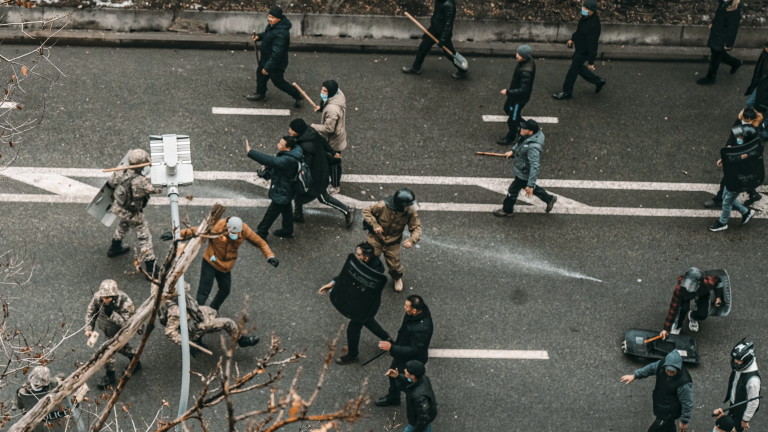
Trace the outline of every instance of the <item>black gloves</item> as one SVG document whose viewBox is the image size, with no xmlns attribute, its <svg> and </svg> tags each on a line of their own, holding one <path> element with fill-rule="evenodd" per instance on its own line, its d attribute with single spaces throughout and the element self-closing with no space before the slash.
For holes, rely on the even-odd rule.
<svg viewBox="0 0 768 432">
<path fill-rule="evenodd" d="M 270 257 L 267 261 L 269 264 L 276 268 L 279 264 L 279 260 L 275 257 Z"/>
<path fill-rule="evenodd" d="M 173 235 L 171 231 L 167 231 L 162 234 L 161 233 L 160 239 L 164 241 L 168 241 L 172 240 L 174 236 Z"/>
</svg>

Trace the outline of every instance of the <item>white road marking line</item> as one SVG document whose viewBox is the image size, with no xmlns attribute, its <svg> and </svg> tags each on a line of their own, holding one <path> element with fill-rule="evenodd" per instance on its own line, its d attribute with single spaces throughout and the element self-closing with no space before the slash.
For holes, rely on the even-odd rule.
<svg viewBox="0 0 768 432">
<path fill-rule="evenodd" d="M 290 116 L 290 110 L 286 109 L 272 109 L 250 108 L 242 108 L 220 107 L 212 107 L 212 114 L 231 115 L 250 115 L 273 116 Z"/>
<path fill-rule="evenodd" d="M 12 109 L 17 107 L 19 105 L 15 102 L 9 101 L 3 101 L 5 102 L 0 102 L 0 109 Z"/>
<path fill-rule="evenodd" d="M 532 119 L 541 124 L 558 124 L 560 120 L 556 117 L 536 116 L 526 116 L 522 117 L 526 119 Z M 491 122 L 506 123 L 508 119 L 508 116 L 498 115 L 483 115 L 482 118 L 484 122 Z"/>
<path fill-rule="evenodd" d="M 549 360 L 548 351 L 528 350 L 494 350 L 472 349 L 429 349 L 429 358 L 450 358 L 473 359 L 512 359 L 535 360 Z"/>
<path fill-rule="evenodd" d="M 21 172 L 11 169 L 0 171 L 0 174 L 13 179 L 42 189 L 58 195 L 88 195 L 95 196 L 99 189 L 62 175 L 39 171 L 35 172 Z"/>
</svg>

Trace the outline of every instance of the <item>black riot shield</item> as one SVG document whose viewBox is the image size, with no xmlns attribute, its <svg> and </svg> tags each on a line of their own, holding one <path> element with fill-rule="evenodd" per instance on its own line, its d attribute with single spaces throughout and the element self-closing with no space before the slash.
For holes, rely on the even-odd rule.
<svg viewBox="0 0 768 432">
<path fill-rule="evenodd" d="M 704 276 L 717 276 L 720 280 L 717 286 L 718 288 L 723 287 L 723 301 L 720 307 L 716 307 L 714 304 L 716 297 L 715 290 L 710 291 L 710 299 L 709 316 L 728 316 L 731 310 L 732 304 L 732 296 L 731 281 L 729 275 L 726 270 L 722 269 L 716 270 L 708 270 L 704 271 Z"/>
<path fill-rule="evenodd" d="M 345 316 L 356 321 L 365 321 L 376 315 L 381 302 L 381 293 L 387 282 L 387 278 L 385 274 L 375 271 L 356 258 L 354 254 L 349 254 L 340 274 L 335 280 L 335 284 L 330 294 L 330 299 L 335 308 Z"/>
<path fill-rule="evenodd" d="M 763 155 L 763 146 L 761 139 L 757 138 L 743 145 L 731 147 L 726 147 L 721 150 L 721 156 L 726 187 L 729 191 L 736 192 L 741 192 L 753 189 L 763 184 L 765 177 L 765 173 Z"/>
<path fill-rule="evenodd" d="M 668 335 L 666 340 L 656 339 L 646 343 L 645 341 L 653 338 L 659 334 L 658 331 L 635 329 L 631 329 L 626 332 L 622 344 L 622 351 L 631 358 L 639 360 L 649 360 L 653 361 L 665 358 L 667 354 L 673 350 L 677 350 L 685 364 L 696 365 L 700 362 L 695 341 L 690 337 L 682 335 Z"/>
</svg>

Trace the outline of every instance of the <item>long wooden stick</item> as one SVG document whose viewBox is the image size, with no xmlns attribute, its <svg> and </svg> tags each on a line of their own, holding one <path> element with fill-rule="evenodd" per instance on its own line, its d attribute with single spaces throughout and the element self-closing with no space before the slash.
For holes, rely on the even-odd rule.
<svg viewBox="0 0 768 432">
<path fill-rule="evenodd" d="M 146 163 L 139 164 L 133 165 L 122 166 L 111 168 L 103 169 L 102 172 L 112 172 L 131 169 L 141 168 L 149 166 L 151 166 L 152 162 L 148 162 Z"/>
<path fill-rule="evenodd" d="M 645 344 L 662 338 L 662 336 L 661 335 L 657 335 L 657 336 L 646 339 L 643 343 Z"/>
<path fill-rule="evenodd" d="M 474 153 L 476 154 L 474 155 L 487 156 L 501 157 L 505 157 L 507 156 L 503 153 L 483 152 L 478 152 L 480 151 Z"/>
<path fill-rule="evenodd" d="M 439 40 L 433 35 L 419 22 L 411 15 L 407 12 L 405 12 L 405 15 L 415 24 L 427 35 L 436 43 L 439 43 Z M 444 51 L 454 57 L 454 53 L 450 51 L 447 47 L 443 46 L 441 47 Z"/>
<path fill-rule="evenodd" d="M 213 353 L 209 350 L 200 345 L 195 343 L 191 341 L 189 341 L 189 345 L 194 348 L 209 355 L 213 355 Z"/>
<path fill-rule="evenodd" d="M 318 109 L 318 105 L 314 103 L 314 102 L 300 86 L 295 82 L 291 83 L 303 96 L 313 107 L 314 109 Z"/>
</svg>

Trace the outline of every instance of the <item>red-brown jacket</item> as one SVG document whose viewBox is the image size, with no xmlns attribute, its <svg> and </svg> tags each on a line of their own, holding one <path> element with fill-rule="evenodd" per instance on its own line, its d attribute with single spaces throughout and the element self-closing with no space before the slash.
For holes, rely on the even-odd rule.
<svg viewBox="0 0 768 432">
<path fill-rule="evenodd" d="M 203 258 L 211 264 L 215 269 L 226 273 L 232 271 L 238 256 L 238 250 L 241 244 L 246 240 L 261 250 L 264 257 L 268 259 L 275 256 L 268 244 L 245 223 L 243 223 L 243 229 L 238 235 L 237 239 L 233 240 L 229 237 L 227 227 L 227 219 L 221 219 L 213 225 L 207 247 L 204 253 Z M 197 227 L 181 230 L 181 239 L 189 238 L 197 233 Z"/>
</svg>

